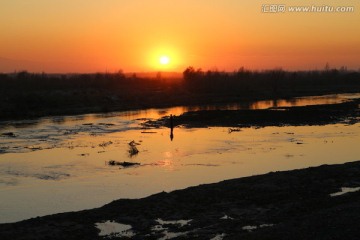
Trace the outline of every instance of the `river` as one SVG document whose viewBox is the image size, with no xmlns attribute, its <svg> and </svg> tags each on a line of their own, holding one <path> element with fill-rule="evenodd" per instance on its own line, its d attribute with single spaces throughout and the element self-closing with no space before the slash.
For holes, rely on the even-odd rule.
<svg viewBox="0 0 360 240">
<path fill-rule="evenodd" d="M 323 96 L 298 98 L 293 100 L 261 101 L 244 104 L 180 107 L 111 113 L 107 114 L 94 114 L 60 117 L 51 117 L 34 120 L 0 122 L 0 223 L 13 222 L 33 217 L 68 211 L 74 211 L 99 207 L 116 199 L 123 198 L 139 198 L 163 191 L 169 191 L 196 185 L 271 172 L 296 169 L 325 164 L 343 163 L 360 159 L 360 124 L 347 125 L 341 124 L 334 124 L 322 126 L 296 126 L 253 128 L 244 128 L 231 132 L 225 127 L 203 128 L 190 128 L 178 127 L 173 130 L 174 138 L 170 140 L 170 130 L 165 128 L 143 130 L 141 123 L 146 120 L 158 118 L 172 114 L 178 115 L 191 110 L 234 109 L 257 109 L 335 103 L 346 101 L 360 95 L 343 94 Z M 112 160 L 118 162 L 140 163 L 130 167 L 114 166 L 107 164 Z M 131 141 L 134 141 L 139 152 L 133 155 L 129 153 Z"/>
</svg>

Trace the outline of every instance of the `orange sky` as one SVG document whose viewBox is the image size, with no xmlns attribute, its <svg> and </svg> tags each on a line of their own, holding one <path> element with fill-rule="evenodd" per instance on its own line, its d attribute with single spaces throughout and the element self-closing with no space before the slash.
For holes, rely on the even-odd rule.
<svg viewBox="0 0 360 240">
<path fill-rule="evenodd" d="M 261 13 L 261 5 L 275 3 L 268 0 L 246 1 L 232 0 L 94 0 L 6 0 L 1 2 L 0 15 L 0 71 L 5 72 L 20 70 L 55 72 L 98 72 L 122 70 L 126 72 L 141 71 L 182 71 L 189 65 L 205 69 L 234 70 L 242 66 L 253 69 L 265 69 L 279 67 L 286 69 L 322 69 L 328 61 L 331 67 L 347 66 L 356 70 L 360 68 L 360 2 L 356 0 L 337 1 L 333 0 L 316 0 L 310 1 L 288 0 L 274 1 L 289 6 L 327 5 L 332 6 L 355 6 L 355 11 L 350 13 Z M 164 55 L 170 57 L 170 64 L 160 65 L 159 58 Z"/>
</svg>

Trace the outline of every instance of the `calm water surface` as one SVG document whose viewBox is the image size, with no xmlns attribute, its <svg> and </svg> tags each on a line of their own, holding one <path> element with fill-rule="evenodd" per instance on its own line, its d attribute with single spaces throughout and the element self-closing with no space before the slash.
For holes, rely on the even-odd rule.
<svg viewBox="0 0 360 240">
<path fill-rule="evenodd" d="M 145 130 L 153 133 L 145 133 L 139 124 L 146 118 L 156 118 L 171 114 L 179 114 L 190 109 L 183 107 L 174 108 L 109 114 L 46 118 L 36 121 L 3 122 L 0 128 L 0 134 L 11 132 L 17 137 L 0 136 L 0 222 L 12 222 L 53 213 L 98 207 L 119 198 L 139 198 L 158 192 L 184 188 L 189 186 L 275 171 L 295 169 L 324 164 L 343 163 L 360 159 L 360 149 L 357 144 L 360 140 L 360 124 L 350 125 L 337 124 L 324 126 L 245 128 L 238 132 L 229 133 L 229 128 L 213 128 L 197 129 L 175 128 L 173 142 L 169 136 L 170 132 L 168 128 Z M 341 95 L 330 97 L 303 98 L 296 101 L 277 101 L 277 106 L 286 106 L 341 102 L 353 97 L 353 95 Z M 109 160 L 135 162 L 142 164 L 135 167 L 124 168 L 107 164 Z M 193 108 L 189 110 L 206 109 L 238 109 L 242 106 L 229 105 L 230 106 L 206 106 Z M 261 101 L 247 107 L 254 108 L 264 108 L 275 107 L 272 101 Z M 134 140 L 137 144 L 139 154 L 130 157 L 128 143 Z"/>
</svg>

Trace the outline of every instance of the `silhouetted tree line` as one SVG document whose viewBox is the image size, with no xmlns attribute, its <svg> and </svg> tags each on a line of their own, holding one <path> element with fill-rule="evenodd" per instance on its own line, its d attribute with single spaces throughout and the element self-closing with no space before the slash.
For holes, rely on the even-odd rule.
<svg viewBox="0 0 360 240">
<path fill-rule="evenodd" d="M 172 79 L 165 79 L 157 77 L 151 78 L 140 78 L 135 75 L 127 76 L 120 71 L 116 73 L 74 74 L 60 74 L 30 73 L 25 71 L 9 74 L 0 74 L 0 88 L 8 90 L 14 89 L 21 90 L 29 90 L 34 89 L 38 90 L 91 89 L 100 89 L 118 90 L 122 88 L 131 89 L 148 89 L 150 90 L 166 88 L 176 82 L 177 87 L 184 87 L 187 91 L 196 92 L 219 92 L 223 91 L 232 92 L 266 89 L 275 93 L 285 89 L 293 89 L 299 87 L 350 85 L 359 84 L 360 78 L 360 72 L 354 71 L 350 71 L 343 67 L 339 69 L 332 69 L 326 68 L 320 71 L 285 71 L 281 69 L 277 69 L 260 71 L 254 71 L 248 70 L 243 67 L 234 72 L 212 71 L 211 70 L 205 71 L 191 67 L 187 67 L 183 73 L 183 82 L 176 81 L 172 83 Z"/>
<path fill-rule="evenodd" d="M 360 72 L 347 70 L 346 68 L 334 69 L 326 68 L 320 71 L 285 71 L 281 69 L 277 69 L 262 71 L 253 71 L 243 68 L 233 72 L 209 71 L 188 67 L 183 73 L 183 79 L 163 78 L 158 74 L 153 77 L 139 77 L 135 74 L 126 75 L 120 71 L 115 73 L 75 74 L 60 74 L 30 73 L 26 71 L 8 74 L 0 74 L 0 120 L 5 119 L 29 117 L 36 117 L 46 115 L 56 115 L 95 112 L 102 112 L 157 107 L 165 107 L 177 105 L 189 105 L 225 103 L 254 100 L 283 98 L 287 98 L 300 96 L 347 92 L 360 92 Z"/>
<path fill-rule="evenodd" d="M 5 74 L 0 73 L 0 89 L 14 90 L 77 90 L 75 89 L 84 90 L 92 89 L 99 90 L 119 90 L 123 88 L 128 89 L 144 89 L 154 90 L 154 88 L 160 88 L 171 83 L 171 79 L 137 77 L 136 74 L 127 76 L 120 71 L 115 73 L 76 74 L 60 74 L 30 73 L 26 71 L 22 71 L 17 73 Z"/>
<path fill-rule="evenodd" d="M 4 74 L 0 75 L 0 85 L 10 88 L 31 89 L 50 89 L 83 88 L 109 88 L 113 87 L 114 83 L 125 79 L 125 76 L 121 72 L 113 74 L 75 74 L 71 75 L 63 74 L 47 74 L 43 73 L 39 74 L 35 73 L 30 73 L 26 71 L 16 73 L 12 74 Z"/>
<path fill-rule="evenodd" d="M 339 87 L 354 86 L 360 87 L 360 72 L 354 71 L 349 71 L 344 67 L 337 69 L 325 69 L 321 71 L 285 71 L 281 69 L 277 69 L 261 71 L 254 71 L 248 70 L 243 67 L 234 72 L 204 71 L 201 69 L 196 69 L 192 67 L 188 67 L 183 73 L 184 83 L 190 91 L 206 93 L 231 93 L 252 94 L 257 92 L 281 97 L 285 94 L 291 91 L 311 90 L 312 88 L 315 90 L 319 88 L 326 89 L 324 88 L 334 89 Z M 360 91 L 358 88 L 353 90 Z"/>
</svg>

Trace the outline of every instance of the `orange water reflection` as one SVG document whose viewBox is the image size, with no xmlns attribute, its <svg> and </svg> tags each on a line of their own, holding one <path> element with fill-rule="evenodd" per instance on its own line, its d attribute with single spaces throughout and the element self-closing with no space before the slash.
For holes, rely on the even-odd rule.
<svg viewBox="0 0 360 240">
<path fill-rule="evenodd" d="M 38 120 L 33 120 L 5 122 L 0 122 L 0 130 L 10 125 L 19 128 L 27 128 L 35 125 L 48 124 L 71 125 L 75 123 L 80 124 L 93 124 L 91 123 L 102 121 L 100 124 L 111 124 L 114 117 L 119 117 L 125 120 L 130 121 L 137 119 L 157 119 L 165 116 L 174 115 L 180 115 L 188 111 L 211 110 L 229 110 L 252 109 L 262 109 L 288 107 L 313 105 L 341 103 L 353 98 L 360 98 L 359 92 L 354 94 L 342 94 L 318 96 L 312 96 L 289 99 L 268 100 L 249 102 L 245 102 L 229 104 L 208 105 L 194 106 L 178 106 L 169 108 L 157 109 L 150 109 L 119 112 L 115 112 L 104 114 L 91 114 L 71 116 L 60 116 L 40 119 Z M 129 127 L 131 123 L 127 122 L 127 127 Z"/>
<path fill-rule="evenodd" d="M 35 126 L 24 126 L 20 129 L 14 127 L 7 130 L 16 132 L 17 138 L 0 138 L 0 146 L 15 147 L 13 152 L 0 154 L 0 207 L 1 211 L 0 222 L 15 221 L 40 215 L 98 207 L 115 199 L 122 198 L 137 198 L 163 191 L 168 191 L 195 185 L 270 172 L 360 160 L 360 149 L 357 144 L 360 140 L 360 124 L 348 125 L 340 124 L 321 126 L 245 128 L 238 132 L 229 133 L 228 128 L 191 129 L 175 128 L 173 142 L 169 138 L 170 129 L 166 128 L 154 130 L 151 134 L 144 134 L 141 129 L 129 127 L 133 122 L 126 119 L 137 117 L 151 117 L 156 118 L 171 114 L 179 115 L 184 111 L 200 109 L 216 109 L 218 106 L 192 108 L 178 107 L 162 110 L 156 109 L 134 112 L 133 116 L 116 113 L 104 116 L 96 115 L 87 115 L 83 117 L 71 117 L 59 118 L 57 123 L 44 121 Z M 105 164 L 111 160 L 122 162 L 127 161 L 142 164 L 134 167 L 122 168 Z M 130 159 L 128 155 L 128 143 L 134 140 L 140 153 Z M 257 103 L 256 108 L 267 107 L 275 103 L 263 101 Z M 295 104 L 308 104 L 318 100 L 305 99 Z M 288 101 L 278 101 L 275 105 L 294 104 Z M 16 151 L 25 144 L 28 148 L 23 152 Z M 322 99 L 318 101 L 342 101 L 342 97 L 335 100 Z M 240 106 L 228 105 L 228 109 Z"/>
<path fill-rule="evenodd" d="M 135 117 L 138 118 L 145 118 L 156 119 L 171 114 L 176 115 L 180 115 L 184 113 L 189 111 L 210 110 L 233 110 L 250 109 L 254 110 L 259 109 L 278 108 L 283 107 L 306 106 L 310 105 L 331 104 L 340 103 L 346 101 L 351 98 L 360 97 L 360 94 L 340 94 L 336 95 L 313 96 L 288 99 L 266 100 L 261 101 L 247 102 L 228 104 L 211 105 L 193 106 L 181 106 L 169 108 L 161 109 L 150 109 L 138 111 L 129 111 L 120 115 L 125 116 L 131 118 Z"/>
<path fill-rule="evenodd" d="M 229 133 L 228 128 L 194 129 L 174 128 L 176 138 L 171 142 L 168 136 L 169 129 L 158 129 L 152 134 L 144 134 L 139 130 L 132 130 L 99 135 L 78 134 L 70 138 L 65 138 L 59 147 L 24 153 L 10 153 L 1 155 L 0 166 L 0 193 L 2 197 L 0 222 L 8 222 L 51 213 L 97 207 L 119 198 L 137 198 L 163 191 L 168 191 L 206 183 L 276 171 L 302 168 L 324 164 L 343 163 L 360 159 L 360 150 L 357 144 L 360 140 L 360 124 L 345 126 L 338 124 L 325 126 L 285 127 L 245 128 L 238 132 Z M 125 168 L 106 165 L 108 160 L 138 162 L 140 166 Z M 139 154 L 130 159 L 128 155 L 128 143 L 133 140 L 138 143 Z"/>
</svg>

